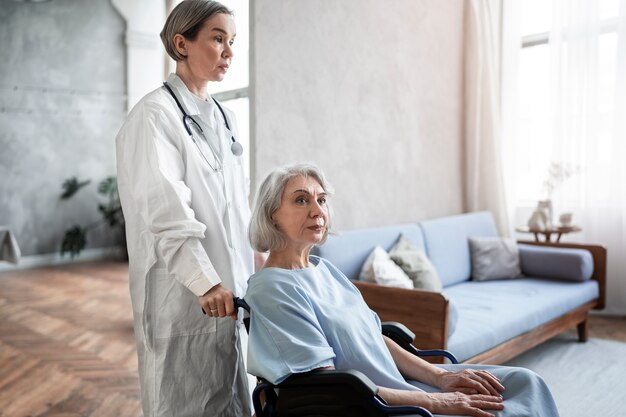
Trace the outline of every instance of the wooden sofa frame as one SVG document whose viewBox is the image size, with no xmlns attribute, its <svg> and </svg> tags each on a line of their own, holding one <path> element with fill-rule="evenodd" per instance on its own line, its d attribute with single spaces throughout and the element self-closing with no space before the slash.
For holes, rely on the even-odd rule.
<svg viewBox="0 0 626 417">
<path fill-rule="evenodd" d="M 420 349 L 447 349 L 448 298 L 443 294 L 415 289 L 406 289 L 389 287 L 358 281 L 353 281 L 362 294 L 369 307 L 377 313 L 382 321 L 396 321 L 405 325 L 416 335 L 414 345 Z M 594 263 L 594 270 L 591 278 L 599 283 L 599 297 L 539 327 L 518 336 L 466 360 L 465 363 L 501 364 L 566 330 L 577 326 L 579 342 L 585 342 L 588 338 L 588 314 L 591 309 L 601 309 L 605 308 L 606 290 L 606 260 L 607 252 L 605 247 L 598 245 L 547 242 L 519 241 L 524 244 L 565 248 L 587 249 L 591 252 Z"/>
</svg>

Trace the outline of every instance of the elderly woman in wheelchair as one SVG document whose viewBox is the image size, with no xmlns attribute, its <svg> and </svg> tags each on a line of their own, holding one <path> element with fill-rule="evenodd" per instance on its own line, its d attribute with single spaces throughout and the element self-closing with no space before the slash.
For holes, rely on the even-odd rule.
<svg viewBox="0 0 626 417">
<path fill-rule="evenodd" d="M 250 242 L 257 251 L 270 252 L 263 268 L 251 277 L 245 300 L 251 308 L 251 315 L 248 354 L 248 371 L 276 385 L 293 375 L 321 369 L 356 370 L 368 377 L 378 388 L 378 396 L 389 405 L 424 407 L 434 414 L 484 417 L 495 416 L 538 416 L 557 417 L 558 412 L 550 391 L 539 376 L 525 369 L 495 366 L 434 365 L 405 350 L 381 333 L 381 324 L 377 315 L 368 308 L 355 286 L 335 267 L 325 259 L 309 255 L 312 246 L 325 243 L 331 224 L 331 215 L 328 201 L 331 189 L 322 172 L 314 165 L 300 164 L 275 169 L 264 181 L 258 191 L 249 231 Z"/>
</svg>

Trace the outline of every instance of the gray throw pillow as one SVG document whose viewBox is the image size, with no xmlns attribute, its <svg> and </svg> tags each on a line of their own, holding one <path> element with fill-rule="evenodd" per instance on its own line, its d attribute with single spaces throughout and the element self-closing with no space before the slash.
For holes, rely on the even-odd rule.
<svg viewBox="0 0 626 417">
<path fill-rule="evenodd" d="M 482 237 L 478 238 L 469 238 L 471 254 L 472 270 L 472 279 L 476 281 L 481 281 L 497 279 L 505 279 L 516 278 L 521 276 L 519 253 L 515 240 L 510 238 L 488 237 L 489 238 Z"/>
<path fill-rule="evenodd" d="M 398 240 L 388 253 L 390 257 L 408 276 L 413 282 L 414 288 L 437 292 L 442 292 L 442 285 L 436 269 L 423 252 L 416 247 L 407 237 L 401 234 Z"/>
</svg>

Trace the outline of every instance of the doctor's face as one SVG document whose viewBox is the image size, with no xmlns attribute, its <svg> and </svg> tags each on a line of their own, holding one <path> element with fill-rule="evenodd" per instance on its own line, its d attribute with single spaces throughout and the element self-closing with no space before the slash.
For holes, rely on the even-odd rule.
<svg viewBox="0 0 626 417">
<path fill-rule="evenodd" d="M 190 70 L 195 77 L 207 81 L 221 81 L 228 70 L 233 56 L 232 46 L 235 38 L 235 24 L 233 18 L 227 14 L 219 13 L 205 21 L 195 40 L 186 40 L 187 55 L 186 62 Z"/>
<path fill-rule="evenodd" d="M 299 176 L 291 179 L 287 184 L 283 192 L 280 207 L 272 214 L 272 219 L 281 233 L 285 236 L 289 247 L 301 247 L 306 248 L 317 244 L 324 238 L 327 228 L 328 214 L 327 195 L 317 180 L 310 176 Z"/>
</svg>

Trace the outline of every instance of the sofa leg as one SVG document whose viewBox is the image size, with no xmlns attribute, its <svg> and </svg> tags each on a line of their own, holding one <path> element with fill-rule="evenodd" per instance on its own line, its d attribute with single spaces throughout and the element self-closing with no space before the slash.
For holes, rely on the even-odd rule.
<svg viewBox="0 0 626 417">
<path fill-rule="evenodd" d="M 578 336 L 579 342 L 587 342 L 588 338 L 588 319 L 585 319 L 585 320 L 577 325 Z"/>
</svg>

